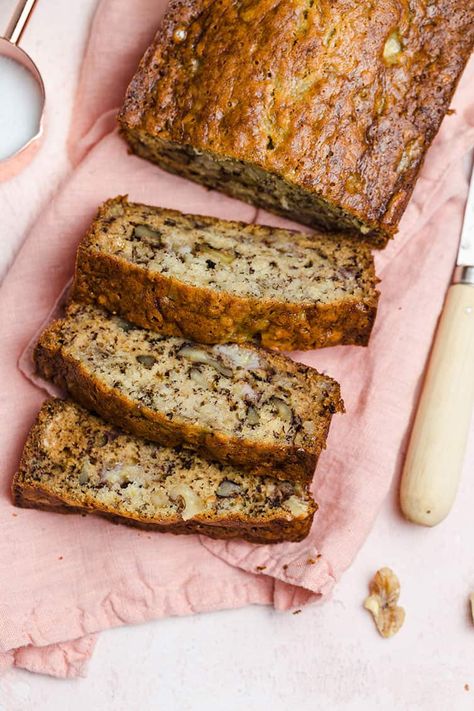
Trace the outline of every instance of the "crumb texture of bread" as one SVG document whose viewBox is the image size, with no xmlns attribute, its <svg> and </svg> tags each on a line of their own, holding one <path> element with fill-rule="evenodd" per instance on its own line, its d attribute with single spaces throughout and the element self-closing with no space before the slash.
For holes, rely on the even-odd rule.
<svg viewBox="0 0 474 711">
<path fill-rule="evenodd" d="M 124 433 L 70 401 L 50 400 L 44 404 L 26 442 L 19 469 L 13 481 L 13 498 L 18 506 L 68 513 L 97 513 L 115 521 L 163 532 L 180 533 L 199 533 L 215 538 L 239 538 L 258 543 L 271 543 L 300 540 L 308 534 L 316 507 L 305 485 L 300 483 L 253 476 L 233 467 L 207 461 L 187 449 L 169 449 Z"/>
<path fill-rule="evenodd" d="M 221 462 L 244 466 L 257 474 L 277 470 L 285 477 L 306 480 L 311 478 L 319 455 L 325 444 L 332 415 L 343 409 L 339 386 L 334 380 L 284 356 L 255 346 L 234 344 L 208 346 L 138 328 L 94 306 L 74 303 L 69 306 L 66 317 L 53 323 L 42 335 L 35 349 L 35 361 L 39 373 L 68 390 L 75 400 L 131 433 L 171 446 L 185 443 Z"/>
<path fill-rule="evenodd" d="M 362 2 L 358 0 L 285 0 L 172 0 L 162 26 L 129 86 L 120 118 L 121 130 L 133 151 L 166 169 L 303 223 L 335 229 L 355 230 L 370 239 L 374 246 L 383 247 L 396 230 L 411 194 L 426 152 L 439 127 L 474 44 L 474 3 L 470 0 L 386 0 Z"/>
<path fill-rule="evenodd" d="M 345 344 L 366 345 L 375 319 L 378 297 L 373 259 L 368 245 L 342 235 L 302 234 L 292 231 L 186 214 L 166 209 L 131 203 L 121 196 L 106 202 L 79 247 L 73 294 L 75 300 L 95 303 L 135 324 L 169 335 L 182 336 L 201 343 L 256 342 L 266 347 L 287 351 Z"/>
</svg>

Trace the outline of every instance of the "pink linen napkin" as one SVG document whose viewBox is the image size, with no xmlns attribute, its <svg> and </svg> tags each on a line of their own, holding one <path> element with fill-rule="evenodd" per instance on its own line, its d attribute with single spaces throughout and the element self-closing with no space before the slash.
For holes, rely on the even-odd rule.
<svg viewBox="0 0 474 711">
<path fill-rule="evenodd" d="M 8 490 L 28 430 L 45 395 L 18 371 L 17 360 L 49 312 L 72 272 L 76 247 L 101 200 L 127 192 L 132 199 L 193 212 L 272 224 L 285 224 L 283 220 L 169 174 L 131 155 L 115 131 L 113 118 L 127 83 L 164 10 L 164 0 L 102 0 L 96 16 L 84 64 L 69 146 L 76 169 L 33 228 L 0 290 L 2 406 L 0 504 L 0 669 L 13 664 L 59 676 L 81 675 L 94 646 L 94 633 L 109 627 L 164 616 L 256 604 L 272 604 L 281 611 L 325 597 L 353 559 L 369 531 L 398 466 L 417 389 L 452 268 L 467 187 L 462 158 L 474 144 L 474 102 L 468 84 L 474 79 L 474 62 L 469 65 L 453 102 L 456 114 L 447 118 L 428 158 L 398 237 L 376 259 L 383 282 L 379 313 L 370 348 L 338 348 L 294 355 L 297 359 L 330 373 L 340 381 L 348 414 L 335 417 L 328 444 L 317 471 L 315 490 L 320 507 L 310 536 L 300 544 L 258 546 L 237 542 L 211 541 L 203 537 L 159 535 L 118 527 L 92 517 L 63 516 L 13 508 Z"/>
</svg>

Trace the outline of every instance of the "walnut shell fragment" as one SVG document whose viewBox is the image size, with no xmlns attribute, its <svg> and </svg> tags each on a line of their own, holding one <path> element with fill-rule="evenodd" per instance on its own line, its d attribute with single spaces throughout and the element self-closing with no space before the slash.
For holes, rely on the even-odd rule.
<svg viewBox="0 0 474 711">
<path fill-rule="evenodd" d="M 372 613 L 377 629 L 384 638 L 390 637 L 397 633 L 403 624 L 405 617 L 405 610 L 397 605 L 400 593 L 400 584 L 398 579 L 394 572 L 388 567 L 384 567 L 376 572 L 369 586 L 370 595 L 366 599 L 363 606 Z"/>
<path fill-rule="evenodd" d="M 474 593 L 471 593 L 469 597 L 470 607 L 471 615 L 473 623 L 474 623 Z"/>
</svg>

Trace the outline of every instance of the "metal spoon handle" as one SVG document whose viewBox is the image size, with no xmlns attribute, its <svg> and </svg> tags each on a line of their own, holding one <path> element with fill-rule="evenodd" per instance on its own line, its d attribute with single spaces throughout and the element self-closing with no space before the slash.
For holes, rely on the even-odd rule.
<svg viewBox="0 0 474 711">
<path fill-rule="evenodd" d="M 16 45 L 18 44 L 24 30 L 30 17 L 32 11 L 37 0 L 20 0 L 17 5 L 5 33 L 4 37 L 12 43 Z"/>
</svg>

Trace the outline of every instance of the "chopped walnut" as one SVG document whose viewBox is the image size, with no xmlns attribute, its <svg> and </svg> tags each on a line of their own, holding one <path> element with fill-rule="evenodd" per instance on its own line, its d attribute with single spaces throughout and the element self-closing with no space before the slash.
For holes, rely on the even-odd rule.
<svg viewBox="0 0 474 711">
<path fill-rule="evenodd" d="M 193 363 L 204 364 L 208 365 L 214 368 L 217 372 L 226 377 L 230 377 L 234 374 L 231 369 L 226 367 L 216 359 L 211 356 L 206 350 L 190 345 L 184 345 L 178 350 L 177 355 L 185 358 Z"/>
<path fill-rule="evenodd" d="M 390 637 L 397 633 L 404 621 L 405 617 L 405 610 L 397 605 L 400 593 L 400 586 L 398 578 L 390 568 L 385 567 L 377 571 L 369 586 L 370 595 L 366 599 L 363 606 L 372 613 L 377 628 L 380 634 L 386 638 Z"/>
<path fill-rule="evenodd" d="M 237 483 L 230 480 L 224 479 L 219 485 L 216 490 L 216 495 L 223 498 L 232 497 L 243 493 L 242 486 Z"/>
<path fill-rule="evenodd" d="M 401 54 L 403 50 L 400 37 L 397 30 L 390 34 L 385 43 L 383 51 L 383 58 L 387 64 L 396 64 L 400 62 Z"/>
</svg>

